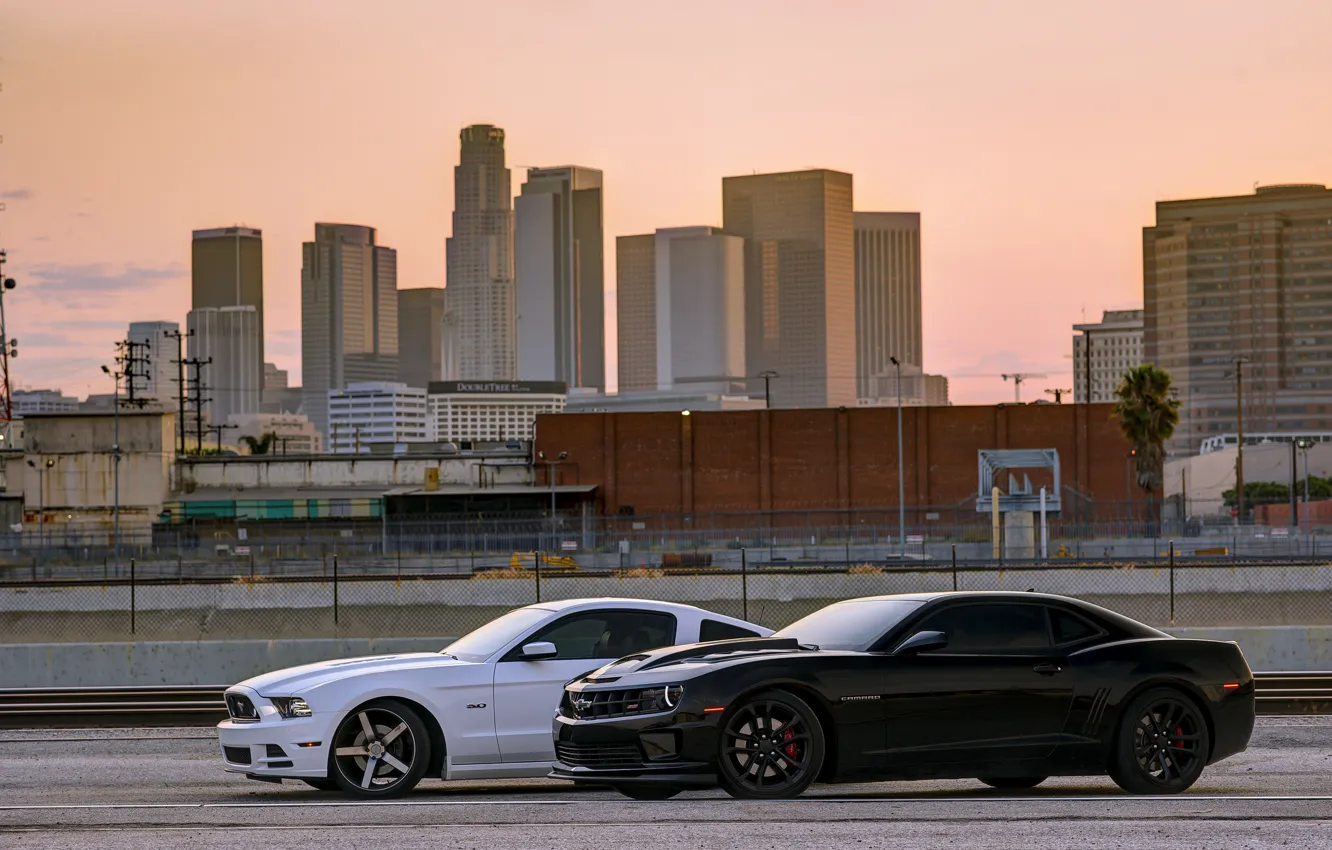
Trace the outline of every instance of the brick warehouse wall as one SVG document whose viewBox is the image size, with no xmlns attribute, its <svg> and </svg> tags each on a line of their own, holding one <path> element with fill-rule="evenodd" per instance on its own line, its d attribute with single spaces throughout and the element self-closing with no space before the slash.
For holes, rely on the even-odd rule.
<svg viewBox="0 0 1332 850">
<path fill-rule="evenodd" d="M 897 506 L 896 408 L 847 408 L 676 413 L 589 413 L 542 415 L 537 418 L 536 447 L 551 458 L 568 451 L 568 464 L 557 474 L 559 483 L 595 484 L 597 505 L 601 513 L 613 514 L 630 505 L 636 514 L 825 510 L 859 510 Z M 1135 483 L 1126 491 L 1125 462 L 1128 446 L 1111 417 L 1111 405 L 1036 405 L 916 407 L 903 409 L 905 500 L 908 507 L 967 505 L 977 489 L 978 449 L 1054 448 L 1059 451 L 1064 483 L 1096 502 L 1143 501 Z M 1028 471 L 1034 488 L 1052 484 L 1052 476 Z M 1065 515 L 1070 515 L 1072 499 L 1065 492 Z"/>
</svg>

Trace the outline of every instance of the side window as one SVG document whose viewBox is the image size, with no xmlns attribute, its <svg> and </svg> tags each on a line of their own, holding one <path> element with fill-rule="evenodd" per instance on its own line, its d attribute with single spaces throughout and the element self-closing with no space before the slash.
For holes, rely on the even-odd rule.
<svg viewBox="0 0 1332 850">
<path fill-rule="evenodd" d="M 757 632 L 729 624 L 707 619 L 704 619 L 701 624 L 699 640 L 705 642 L 743 638 L 760 637 Z"/>
<path fill-rule="evenodd" d="M 1082 641 L 1096 636 L 1102 633 L 1101 629 L 1081 617 L 1059 609 L 1050 609 L 1054 645 L 1064 645 Z"/>
<path fill-rule="evenodd" d="M 557 660 L 612 659 L 639 652 L 671 645 L 675 642 L 676 622 L 673 615 L 642 611 L 598 611 L 575 614 L 552 623 L 524 640 L 523 644 L 538 642 L 551 642 L 557 647 Z M 516 660 L 521 650 L 521 645 L 509 653 L 504 660 Z"/>
<path fill-rule="evenodd" d="M 1051 646 L 1046 614 L 1043 606 L 1028 604 L 974 604 L 954 606 L 926 618 L 915 631 L 943 631 L 948 637 L 948 647 L 938 652 L 948 654 L 999 654 L 1009 652 L 1045 649 Z"/>
</svg>

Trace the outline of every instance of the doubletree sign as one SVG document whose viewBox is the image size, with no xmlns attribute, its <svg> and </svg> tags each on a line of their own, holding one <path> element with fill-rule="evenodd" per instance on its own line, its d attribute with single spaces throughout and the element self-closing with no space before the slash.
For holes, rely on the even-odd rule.
<svg viewBox="0 0 1332 850">
<path fill-rule="evenodd" d="M 562 395 L 567 394 L 567 385 L 562 382 L 547 381 L 525 382 L 480 382 L 458 381 L 439 381 L 428 383 L 427 392 L 431 395 L 460 394 L 555 394 Z"/>
</svg>

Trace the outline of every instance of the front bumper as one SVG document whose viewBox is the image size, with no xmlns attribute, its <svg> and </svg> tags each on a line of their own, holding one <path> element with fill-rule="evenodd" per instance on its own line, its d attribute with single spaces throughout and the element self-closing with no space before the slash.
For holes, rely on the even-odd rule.
<svg viewBox="0 0 1332 850">
<path fill-rule="evenodd" d="M 714 761 L 717 737 L 716 722 L 705 716 L 679 711 L 673 714 L 615 718 L 604 720 L 578 720 L 557 714 L 554 723 L 555 761 L 549 777 L 589 784 L 611 785 L 665 784 L 692 787 L 711 787 L 717 784 Z"/>
<path fill-rule="evenodd" d="M 323 778 L 327 776 L 328 757 L 334 718 L 327 714 L 316 714 L 307 718 L 281 719 L 271 707 L 271 703 L 247 688 L 247 694 L 261 713 L 258 721 L 240 721 L 229 719 L 217 725 L 219 748 L 226 771 L 261 778 Z"/>
</svg>

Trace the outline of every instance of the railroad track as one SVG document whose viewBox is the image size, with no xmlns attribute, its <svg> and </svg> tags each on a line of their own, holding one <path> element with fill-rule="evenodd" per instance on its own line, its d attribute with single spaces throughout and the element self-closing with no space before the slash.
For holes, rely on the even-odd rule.
<svg viewBox="0 0 1332 850">
<path fill-rule="evenodd" d="M 0 729 L 39 728 L 120 728 L 143 726 L 211 726 L 227 717 L 223 694 L 225 685 L 207 686 L 161 686 L 106 688 L 0 689 Z M 1257 713 L 1262 716 L 1313 714 L 1332 714 L 1332 672 L 1289 672 L 1285 673 L 1257 673 Z"/>
</svg>

